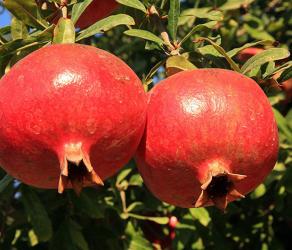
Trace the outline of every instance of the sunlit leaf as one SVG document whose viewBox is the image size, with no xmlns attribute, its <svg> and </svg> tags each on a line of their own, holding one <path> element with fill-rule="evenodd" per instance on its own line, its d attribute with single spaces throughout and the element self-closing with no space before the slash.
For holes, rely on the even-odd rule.
<svg viewBox="0 0 292 250">
<path fill-rule="evenodd" d="M 135 23 L 134 19 L 128 15 L 124 14 L 116 14 L 118 15 L 113 15 L 99 21 L 92 25 L 86 29 L 81 31 L 79 35 L 77 36 L 76 41 L 86 38 L 99 33 L 105 32 L 117 26 L 122 25 L 134 25 Z"/>
<path fill-rule="evenodd" d="M 74 43 L 75 41 L 75 28 L 73 23 L 70 19 L 64 18 L 60 18 L 54 30 L 54 32 L 53 43 L 57 44 L 58 43 Z"/>
<path fill-rule="evenodd" d="M 164 44 L 163 40 L 154 34 L 150 32 L 145 30 L 135 29 L 132 29 L 125 31 L 124 34 L 135 37 L 142 38 L 142 39 L 151 41 L 156 43 L 160 46 L 162 46 Z"/>
<path fill-rule="evenodd" d="M 20 20 L 22 20 L 25 24 L 42 29 L 46 28 L 49 26 L 47 22 L 42 18 L 40 9 L 38 7 L 35 0 L 5 0 L 4 3 L 5 7 L 16 17 Z"/>
<path fill-rule="evenodd" d="M 140 10 L 145 13 L 147 13 L 147 11 L 144 5 L 141 1 L 137 0 L 115 0 L 119 3 L 126 6 Z"/>
<path fill-rule="evenodd" d="M 240 71 L 241 71 L 241 73 L 245 74 L 254 68 L 262 65 L 268 62 L 273 61 L 274 61 L 286 58 L 290 55 L 289 51 L 287 49 L 279 48 L 272 48 L 267 50 L 266 50 L 257 54 L 249 59 L 242 67 Z"/>
<path fill-rule="evenodd" d="M 168 14 L 168 24 L 167 28 L 171 38 L 175 41 L 176 41 L 176 37 L 178 21 L 180 13 L 180 1 L 178 0 L 170 0 L 170 6 Z"/>
</svg>

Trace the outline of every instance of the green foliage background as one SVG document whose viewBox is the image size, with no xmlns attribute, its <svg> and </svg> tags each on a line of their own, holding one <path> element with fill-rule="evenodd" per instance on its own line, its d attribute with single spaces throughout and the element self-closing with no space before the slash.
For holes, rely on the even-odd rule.
<svg viewBox="0 0 292 250">
<path fill-rule="evenodd" d="M 33 0 L 5 0 L 6 8 L 15 15 L 10 26 L 0 28 L 0 75 L 4 74 L 19 60 L 29 53 L 51 42 L 73 42 L 77 36 L 78 42 L 95 46 L 110 51 L 128 63 L 143 81 L 145 89 L 149 89 L 170 70 L 183 70 L 193 68 L 219 67 L 240 71 L 255 79 L 266 92 L 274 108 L 280 134 L 280 150 L 278 163 L 266 181 L 244 199 L 229 204 L 226 214 L 212 207 L 183 209 L 160 202 L 146 189 L 133 160 L 115 176 L 105 182 L 105 186 L 101 188 L 86 188 L 78 198 L 70 189 L 62 195 L 58 195 L 56 190 L 42 190 L 26 186 L 6 175 L 4 171 L 0 171 L 0 249 L 6 250 L 45 249 L 55 250 L 122 249 L 176 249 L 181 250 L 198 249 L 278 249 L 291 249 L 292 214 L 292 115 L 291 104 L 281 89 L 281 83 L 290 78 L 292 69 L 288 51 L 292 43 L 292 8 L 290 0 L 195 0 L 183 1 L 169 0 L 118 0 L 123 6 L 114 14 L 120 14 L 97 23 L 85 30 L 79 31 L 75 35 L 70 23 L 59 23 L 57 34 L 53 37 L 54 25 L 49 25 L 50 11 L 42 11 Z M 183 41 L 180 52 L 185 57 L 179 56 L 161 38 L 157 18 L 147 16 L 146 9 L 154 4 L 161 16 L 168 15 L 168 20 L 162 21 L 162 25 L 170 35 L 170 42 Z M 245 46 L 259 46 L 269 49 L 265 53 L 255 57 L 244 65 L 236 60 L 236 54 Z M 76 21 L 81 8 L 91 1 L 70 1 L 69 10 L 73 10 L 72 19 Z M 169 239 L 169 216 L 176 216 L 179 222 L 175 230 L 176 236 L 173 241 Z M 271 79 L 278 72 L 283 72 L 277 81 Z M 276 60 L 282 60 L 282 64 L 275 64 Z"/>
</svg>

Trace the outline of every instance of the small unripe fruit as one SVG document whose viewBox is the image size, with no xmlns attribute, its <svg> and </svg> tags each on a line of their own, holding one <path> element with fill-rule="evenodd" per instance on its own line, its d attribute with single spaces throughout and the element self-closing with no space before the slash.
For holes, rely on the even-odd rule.
<svg viewBox="0 0 292 250">
<path fill-rule="evenodd" d="M 236 72 L 220 69 L 200 69 L 196 70 L 181 72 L 162 81 L 151 90 L 149 98 L 146 130 L 136 156 L 138 167 L 146 185 L 154 195 L 163 201 L 181 207 L 197 207 L 215 205 L 223 211 L 229 202 L 242 197 L 261 183 L 273 168 L 277 159 L 278 149 L 278 131 L 272 110 L 267 98 L 256 82 Z"/>
<path fill-rule="evenodd" d="M 0 164 L 9 174 L 26 183 L 40 188 L 59 188 L 59 192 L 63 192 L 64 188 L 73 186 L 78 194 L 83 185 L 102 184 L 102 181 L 116 173 L 134 154 L 143 133 L 146 116 L 146 96 L 141 82 L 134 72 L 121 60 L 108 52 L 89 46 L 73 44 L 64 44 L 45 47 L 30 54 L 15 65 L 0 81 Z"/>
</svg>

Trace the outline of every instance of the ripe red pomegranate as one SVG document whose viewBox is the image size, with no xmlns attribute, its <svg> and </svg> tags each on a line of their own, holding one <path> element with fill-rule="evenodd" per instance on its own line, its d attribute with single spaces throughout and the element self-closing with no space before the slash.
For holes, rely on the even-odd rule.
<svg viewBox="0 0 292 250">
<path fill-rule="evenodd" d="M 278 147 L 278 133 L 272 110 L 268 100 L 264 93 L 253 80 L 233 71 L 218 69 L 201 69 L 197 70 L 181 72 L 161 82 L 150 91 L 146 130 L 136 156 L 139 170 L 146 184 L 156 197 L 168 203 L 182 207 L 197 207 L 215 205 L 223 211 L 229 202 L 241 197 L 252 190 L 263 181 L 272 169 L 277 159 Z"/>
<path fill-rule="evenodd" d="M 119 170 L 133 155 L 139 143 L 143 133 L 146 117 L 146 95 L 140 81 L 133 71 L 121 60 L 108 52 L 89 46 L 73 44 L 65 44 L 48 46 L 32 53 L 16 64 L 0 81 L 0 164 L 9 174 L 26 183 L 40 188 L 54 188 L 58 186 L 60 194 L 69 183 L 79 194 L 83 185 L 89 185 L 93 182 L 99 184 Z"/>
<path fill-rule="evenodd" d="M 87 27 L 91 25 L 99 20 L 104 18 L 112 13 L 118 7 L 118 3 L 114 0 L 93 0 L 91 3 L 82 14 L 79 19 L 76 25 L 78 27 L 82 29 Z"/>
</svg>

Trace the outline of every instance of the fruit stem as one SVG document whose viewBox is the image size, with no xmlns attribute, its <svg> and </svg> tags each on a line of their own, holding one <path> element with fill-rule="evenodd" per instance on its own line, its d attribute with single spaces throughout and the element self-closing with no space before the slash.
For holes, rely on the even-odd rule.
<svg viewBox="0 0 292 250">
<path fill-rule="evenodd" d="M 61 0 L 61 4 L 60 7 L 62 11 L 62 17 L 66 19 L 67 19 L 68 15 L 68 11 L 67 7 L 68 1 L 66 0 Z"/>
<path fill-rule="evenodd" d="M 153 4 L 148 10 L 149 15 L 157 26 L 158 30 L 160 33 L 161 37 L 169 50 L 171 55 L 179 54 L 178 50 L 171 42 L 168 34 L 164 25 L 161 20 L 162 18 Z"/>
</svg>

